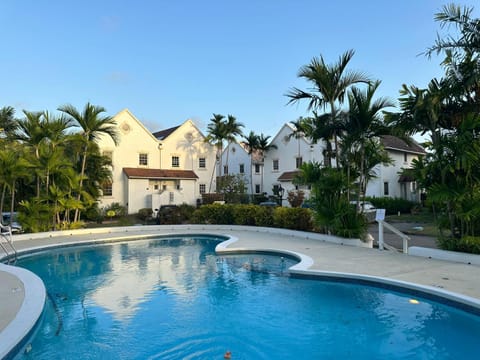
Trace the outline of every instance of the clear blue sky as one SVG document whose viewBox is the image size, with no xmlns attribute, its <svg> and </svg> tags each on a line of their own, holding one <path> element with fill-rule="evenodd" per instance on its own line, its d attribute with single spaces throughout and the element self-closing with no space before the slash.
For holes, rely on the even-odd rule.
<svg viewBox="0 0 480 360">
<path fill-rule="evenodd" d="M 245 130 L 274 136 L 284 123 L 305 115 L 306 104 L 286 106 L 288 99 L 284 94 L 293 86 L 306 89 L 309 85 L 297 76 L 298 69 L 320 54 L 331 64 L 345 51 L 352 48 L 356 52 L 349 69 L 362 71 L 383 82 L 378 95 L 397 99 L 402 83 L 423 87 L 434 77 L 442 76 L 439 57 L 428 58 L 419 54 L 433 44 L 440 27 L 434 20 L 434 15 L 448 1 L 428 0 L 344 0 L 332 1 L 310 0 L 223 0 L 217 1 L 179 0 L 173 1 L 71 0 L 1 0 L 0 5 L 0 35 L 1 43 L 0 64 L 0 106 L 13 106 L 21 117 L 21 109 L 54 111 L 59 106 L 69 102 L 80 109 L 88 102 L 104 106 L 111 116 L 126 107 L 152 131 L 178 125 L 190 117 L 204 130 L 213 113 L 232 114 L 245 125 Z M 479 17 L 480 4 L 471 0 L 456 4 L 475 6 L 474 16 Z"/>
</svg>

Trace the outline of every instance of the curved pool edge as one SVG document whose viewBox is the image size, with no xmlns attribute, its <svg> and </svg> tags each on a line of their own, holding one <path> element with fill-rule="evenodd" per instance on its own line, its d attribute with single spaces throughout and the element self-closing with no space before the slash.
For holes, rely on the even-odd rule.
<svg viewBox="0 0 480 360">
<path fill-rule="evenodd" d="M 87 234 L 77 234 L 72 231 L 64 236 L 55 236 L 56 234 L 43 233 L 43 237 L 34 238 L 18 238 L 16 244 L 21 245 L 19 251 L 20 256 L 61 247 L 88 245 L 146 239 L 158 236 L 176 236 L 209 235 L 228 239 L 217 244 L 220 253 L 263 252 L 287 255 L 298 259 L 299 263 L 289 268 L 289 272 L 295 276 L 313 276 L 317 278 L 335 278 L 339 280 L 354 279 L 379 284 L 390 285 L 427 294 L 433 294 L 439 298 L 451 301 L 455 304 L 462 304 L 480 310 L 480 291 L 473 291 L 474 296 L 478 293 L 478 297 L 472 297 L 456 292 L 408 281 L 403 281 L 386 276 L 366 275 L 352 272 L 340 271 L 326 271 L 317 268 L 323 263 L 316 252 L 308 252 L 312 257 L 305 255 L 301 251 L 288 249 L 289 243 L 294 244 L 301 240 L 307 241 L 310 247 L 314 241 L 322 251 L 330 249 L 351 249 L 357 253 L 353 246 L 342 246 L 347 244 L 333 244 L 323 239 L 314 239 L 299 232 L 290 232 L 271 231 L 267 228 L 260 229 L 243 226 L 233 226 L 229 225 L 217 226 L 199 225 L 161 226 L 143 227 L 130 227 L 113 231 L 109 228 L 101 228 Z M 40 319 L 41 311 L 39 311 L 35 321 L 33 316 L 28 322 L 31 327 L 27 332 L 24 321 L 15 319 L 16 326 L 9 328 L 16 330 L 16 337 L 19 341 L 8 353 L 20 350 Z M 3 338 L 5 330 L 0 330 L 0 359 L 5 349 Z M 362 256 L 366 254 L 380 254 L 371 249 L 358 249 Z M 42 311 L 46 298 L 46 291 L 42 283 L 43 289 L 34 290 L 43 293 Z M 28 297 L 38 297 L 29 285 Z M 264 244 L 257 240 L 259 236 L 263 238 Z M 244 241 L 249 238 L 256 241 Z M 374 255 L 371 260 L 376 260 Z M 310 269 L 314 266 L 318 269 Z M 24 317 L 25 313 L 19 314 Z M 295 245 L 290 248 L 295 249 Z"/>
<path fill-rule="evenodd" d="M 230 239 L 218 244 L 215 250 L 218 254 L 239 254 L 247 252 L 250 253 L 272 253 L 294 257 L 300 261 L 288 269 L 290 274 L 297 277 L 308 278 L 319 280 L 329 280 L 346 281 L 387 288 L 401 292 L 433 299 L 433 300 L 457 307 L 480 316 L 480 299 L 443 289 L 411 282 L 384 277 L 354 273 L 316 270 L 309 268 L 314 265 L 314 260 L 310 257 L 304 254 L 284 249 L 274 248 L 269 248 L 227 247 L 238 242 L 238 238 L 230 236 Z"/>
<path fill-rule="evenodd" d="M 16 277 L 23 285 L 24 296 L 23 301 L 18 311 L 15 316 L 0 333 L 0 359 L 6 359 L 13 358 L 21 349 L 25 345 L 24 341 L 29 338 L 29 336 L 35 328 L 40 319 L 44 309 L 46 297 L 46 289 L 42 280 L 35 274 L 25 269 L 8 265 L 0 264 L 0 271 L 10 274 Z"/>
</svg>

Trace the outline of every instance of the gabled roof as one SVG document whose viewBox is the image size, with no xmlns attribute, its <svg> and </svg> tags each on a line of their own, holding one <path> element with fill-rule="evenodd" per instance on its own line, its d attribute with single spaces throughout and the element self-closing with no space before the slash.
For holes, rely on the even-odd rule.
<svg viewBox="0 0 480 360">
<path fill-rule="evenodd" d="M 278 181 L 292 181 L 296 176 L 300 174 L 300 171 L 298 170 L 294 170 L 296 171 L 288 171 L 283 173 L 278 177 Z"/>
<path fill-rule="evenodd" d="M 123 168 L 123 172 L 125 173 L 128 178 L 156 179 L 193 179 L 191 180 L 198 179 L 198 177 L 193 170 L 173 170 L 157 169 L 135 168 Z"/>
<path fill-rule="evenodd" d="M 173 127 L 153 133 L 153 136 L 159 140 L 163 140 L 166 138 L 181 126 L 182 125 L 178 125 L 178 126 Z"/>
<path fill-rule="evenodd" d="M 418 154 L 427 154 L 423 147 L 416 142 L 412 139 L 410 144 L 408 144 L 403 140 L 397 137 L 389 135 L 385 135 L 380 137 L 385 149 L 395 150 L 400 151 Z"/>
</svg>

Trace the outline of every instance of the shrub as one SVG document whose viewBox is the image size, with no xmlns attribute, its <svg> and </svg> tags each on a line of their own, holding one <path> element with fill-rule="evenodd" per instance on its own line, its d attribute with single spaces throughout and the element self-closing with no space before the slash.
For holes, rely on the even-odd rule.
<svg viewBox="0 0 480 360">
<path fill-rule="evenodd" d="M 312 218 L 312 214 L 311 210 L 304 208 L 296 208 L 276 207 L 273 212 L 273 216 L 274 226 L 284 228 L 295 230 L 307 231 L 311 231 L 313 227 Z"/>
<path fill-rule="evenodd" d="M 113 211 L 114 213 L 113 217 L 119 217 L 126 216 L 127 214 L 127 209 L 126 207 L 119 204 L 120 203 L 115 202 L 104 208 L 103 211 L 106 215 L 109 211 Z"/>
<path fill-rule="evenodd" d="M 289 203 L 292 207 L 300 207 L 302 204 L 305 198 L 305 194 L 304 191 L 300 190 L 295 190 L 297 191 L 289 191 L 288 194 L 287 199 Z"/>
<path fill-rule="evenodd" d="M 380 197 L 382 198 L 372 197 L 367 197 L 364 201 L 369 201 L 377 208 L 386 209 L 386 215 L 394 215 L 399 213 L 397 212 L 404 213 L 411 213 L 412 209 L 420 204 L 411 201 L 400 198 Z"/>
<path fill-rule="evenodd" d="M 152 217 L 153 211 L 151 208 L 144 208 L 140 209 L 137 215 L 137 216 L 140 220 L 145 221 L 150 218 Z"/>
<path fill-rule="evenodd" d="M 178 206 L 179 215 L 181 223 L 190 222 L 193 216 L 193 214 L 196 209 L 196 207 L 185 203 L 182 204 Z"/>
<path fill-rule="evenodd" d="M 438 238 L 439 248 L 446 250 L 462 252 L 476 254 L 480 254 L 480 236 L 465 236 L 459 239 L 457 238 L 448 237 Z"/>
<path fill-rule="evenodd" d="M 258 206 L 254 205 L 245 205 L 241 204 L 233 207 L 233 212 L 235 224 L 240 225 L 249 225 L 254 226 L 256 225 L 257 211 Z"/>
<path fill-rule="evenodd" d="M 215 204 L 211 204 L 207 205 L 203 205 L 194 211 L 192 219 L 194 223 L 213 224 L 234 224 L 234 220 L 233 209 L 234 205 L 230 205 L 226 204 L 225 205 Z"/>
</svg>

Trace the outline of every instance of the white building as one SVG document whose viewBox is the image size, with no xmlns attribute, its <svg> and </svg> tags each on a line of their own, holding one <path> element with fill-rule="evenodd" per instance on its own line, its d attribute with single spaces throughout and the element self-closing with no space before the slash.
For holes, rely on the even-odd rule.
<svg viewBox="0 0 480 360">
<path fill-rule="evenodd" d="M 283 189 L 283 205 L 288 205 L 286 198 L 289 191 L 303 190 L 307 199 L 310 195 L 309 188 L 305 186 L 300 186 L 293 184 L 293 180 L 299 172 L 299 167 L 306 162 L 316 162 L 324 165 L 324 155 L 325 145 L 322 141 L 315 144 L 301 134 L 295 134 L 295 127 L 286 122 L 272 140 L 271 144 L 277 146 L 268 151 L 262 159 L 254 158 L 252 169 L 247 165 L 250 161 L 248 153 L 242 145 L 234 143 L 227 147 L 223 153 L 222 162 L 224 170 L 231 174 L 244 173 L 247 180 L 253 171 L 253 193 L 265 193 L 272 196 L 279 190 Z M 386 196 L 403 198 L 412 201 L 420 201 L 415 180 L 400 174 L 403 169 L 411 168 L 413 160 L 425 154 L 425 150 L 413 140 L 410 145 L 395 136 L 382 136 L 381 140 L 386 150 L 394 163 L 388 166 L 378 165 L 374 170 L 377 177 L 369 181 L 366 191 L 367 196 L 382 197 Z M 227 169 L 227 153 L 229 161 Z M 333 167 L 336 162 L 333 158 Z"/>
<path fill-rule="evenodd" d="M 200 198 L 202 193 L 208 192 L 211 182 L 215 182 L 215 148 L 209 144 L 205 142 L 205 137 L 191 120 L 187 120 L 181 125 L 161 131 L 152 134 L 148 129 L 126 109 L 113 116 L 117 123 L 120 143 L 116 146 L 110 137 L 103 136 L 98 143 L 102 154 L 112 157 L 112 182 L 103 186 L 103 195 L 100 206 L 107 206 L 115 202 L 127 207 L 129 214 L 136 213 L 142 208 L 158 209 L 161 205 L 185 203 L 195 205 Z"/>
<path fill-rule="evenodd" d="M 425 149 L 413 140 L 410 145 L 401 139 L 393 136 L 382 136 L 381 140 L 390 157 L 395 163 L 390 166 L 377 165 L 374 169 L 376 177 L 368 182 L 366 192 L 366 196 L 401 198 L 411 201 L 420 202 L 420 195 L 415 180 L 399 173 L 404 169 L 408 169 L 412 167 L 412 161 L 417 158 L 426 154 Z"/>
<path fill-rule="evenodd" d="M 220 175 L 238 175 L 242 176 L 247 187 L 246 192 L 253 194 L 260 194 L 263 192 L 262 185 L 262 178 L 263 160 L 258 152 L 256 152 L 250 155 L 248 149 L 244 143 L 231 142 L 226 147 L 222 153 L 221 162 L 222 170 Z"/>
<path fill-rule="evenodd" d="M 286 122 L 272 140 L 271 144 L 277 147 L 270 150 L 265 154 L 264 165 L 264 190 L 268 195 L 272 195 L 279 189 L 284 189 L 284 200 L 289 191 L 301 190 L 305 192 L 307 199 L 309 195 L 309 190 L 307 187 L 294 185 L 292 181 L 297 174 L 301 165 L 306 162 L 315 162 L 323 164 L 324 160 L 323 152 L 325 148 L 323 142 L 313 143 L 303 135 L 299 134 L 295 134 L 295 129 L 293 125 Z M 283 205 L 288 205 L 287 201 L 283 201 Z"/>
</svg>

